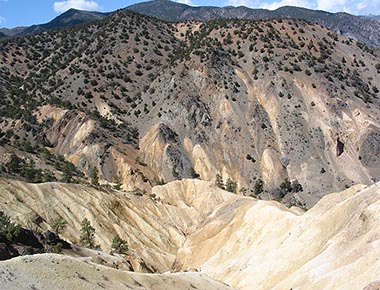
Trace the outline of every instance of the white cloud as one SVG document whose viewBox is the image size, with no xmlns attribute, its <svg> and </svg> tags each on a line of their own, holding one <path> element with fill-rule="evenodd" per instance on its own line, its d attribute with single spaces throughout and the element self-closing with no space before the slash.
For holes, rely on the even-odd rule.
<svg viewBox="0 0 380 290">
<path fill-rule="evenodd" d="M 175 2 L 176 2 L 192 6 L 196 6 L 195 5 L 191 0 L 175 0 Z"/>
<path fill-rule="evenodd" d="M 280 7 L 287 6 L 292 6 L 308 8 L 313 8 L 313 6 L 309 1 L 305 0 L 282 0 L 277 2 L 267 3 L 265 2 L 260 5 L 260 7 L 265 9 L 274 10 Z"/>
<path fill-rule="evenodd" d="M 358 3 L 356 7 L 358 11 L 359 10 L 360 11 L 366 8 L 367 6 L 367 4 L 362 2 Z"/>
<path fill-rule="evenodd" d="M 253 3 L 249 0 L 229 0 L 227 3 L 227 5 L 232 6 L 238 7 L 239 6 L 254 7 Z"/>
<path fill-rule="evenodd" d="M 329 0 L 317 0 L 317 9 L 326 11 L 335 12 L 343 11 L 346 6 L 347 6 L 348 2 L 347 0 L 337 0 L 333 1 Z"/>
<path fill-rule="evenodd" d="M 6 18 L 0 16 L 0 24 L 2 24 L 6 22 Z"/>
<path fill-rule="evenodd" d="M 90 1 L 84 0 L 65 0 L 67 1 L 63 1 L 55 2 L 53 7 L 55 12 L 60 13 L 64 12 L 70 9 L 71 8 L 73 8 L 81 10 L 96 11 L 100 10 L 100 6 L 95 1 L 89 0 Z"/>
</svg>

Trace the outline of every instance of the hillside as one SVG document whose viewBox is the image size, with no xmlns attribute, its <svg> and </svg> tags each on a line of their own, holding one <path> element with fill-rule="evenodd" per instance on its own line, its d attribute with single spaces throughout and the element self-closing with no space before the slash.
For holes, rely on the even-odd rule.
<svg viewBox="0 0 380 290">
<path fill-rule="evenodd" d="M 119 11 L 103 20 L 81 26 L 2 41 L 0 60 L 1 105 L 0 136 L 1 172 L 3 176 L 36 182 L 60 180 L 67 182 L 98 182 L 144 193 L 149 192 L 154 185 L 189 177 L 212 181 L 219 175 L 232 191 L 281 200 L 286 203 L 309 207 L 326 193 L 359 183 L 369 184 L 379 176 L 379 88 L 379 73 L 378 51 L 335 34 L 325 28 L 296 20 L 249 21 L 245 20 L 220 20 L 205 22 L 166 23 L 126 11 Z M 288 181 L 296 182 L 292 188 Z"/>
<path fill-rule="evenodd" d="M 229 6 L 225 7 L 219 7 L 205 6 L 193 7 L 188 5 L 166 0 L 155 0 L 131 5 L 127 9 L 146 15 L 169 21 L 181 21 L 194 20 L 205 21 L 224 18 L 231 19 L 235 18 L 242 19 L 251 19 L 255 20 L 264 19 L 290 18 L 301 19 L 313 23 L 322 25 L 335 32 L 365 43 L 369 45 L 380 46 L 380 23 L 376 17 L 355 16 L 347 13 L 331 13 L 323 11 L 287 6 L 281 7 L 273 11 L 264 9 L 253 9 L 242 6 L 236 7 Z"/>
<path fill-rule="evenodd" d="M 237 289 L 361 289 L 378 279 L 379 260 L 379 213 L 380 187 L 379 183 L 369 186 L 358 185 L 339 193 L 333 193 L 326 196 L 309 211 L 304 212 L 298 208 L 288 208 L 275 201 L 263 201 L 226 192 L 207 182 L 194 180 L 175 181 L 163 186 L 154 187 L 152 197 L 136 196 L 132 193 L 113 191 L 100 191 L 88 186 L 51 183 L 38 185 L 9 180 L 0 179 L 0 208 L 14 220 L 26 225 L 31 224 L 25 217 L 39 216 L 42 222 L 34 225 L 41 229 L 48 229 L 52 219 L 57 215 L 66 219 L 69 227 L 61 234 L 70 242 L 78 241 L 80 220 L 87 216 L 96 230 L 96 238 L 104 251 L 108 251 L 111 237 L 117 233 L 128 241 L 129 251 L 124 257 L 132 266 L 135 271 L 156 272 L 174 271 L 178 274 L 148 275 L 120 271 L 95 264 L 91 259 L 76 259 L 45 254 L 21 257 L 0 263 L 0 279 L 7 289 L 29 289 L 33 285 L 37 288 L 84 289 L 100 283 L 104 289 L 118 289 L 121 281 L 133 289 L 137 286 L 153 289 L 188 289 L 189 282 L 193 285 L 191 289 L 228 289 L 227 285 Z M 97 256 L 99 261 L 106 262 L 104 256 Z M 210 280 L 209 278 L 223 282 L 225 286 Z"/>
</svg>

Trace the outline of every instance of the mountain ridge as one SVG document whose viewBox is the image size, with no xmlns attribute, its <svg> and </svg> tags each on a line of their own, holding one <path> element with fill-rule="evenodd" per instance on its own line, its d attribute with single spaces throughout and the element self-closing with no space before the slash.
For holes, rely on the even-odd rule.
<svg viewBox="0 0 380 290">
<path fill-rule="evenodd" d="M 257 8 L 251 8 L 244 6 L 227 6 L 223 7 L 209 6 L 192 6 L 168 0 L 154 0 L 131 5 L 123 9 L 131 10 L 146 15 L 168 21 L 175 21 L 198 20 L 204 21 L 221 18 L 257 19 L 293 18 L 306 20 L 315 23 L 323 25 L 335 32 L 365 43 L 371 45 L 380 46 L 380 25 L 379 16 L 359 16 L 353 15 L 343 12 L 333 13 L 320 10 L 311 10 L 306 8 L 291 6 L 285 6 L 272 10 Z M 112 12 L 102 13 L 70 9 L 49 22 L 44 24 L 38 24 L 27 27 L 21 27 L 10 29 L 1 28 L 0 31 L 8 36 L 25 35 L 42 31 L 95 21 L 104 18 Z"/>
<path fill-rule="evenodd" d="M 224 18 L 255 19 L 253 20 L 264 19 L 271 19 L 289 17 L 298 19 L 302 19 L 325 26 L 331 30 L 371 45 L 380 46 L 380 24 L 377 20 L 366 17 L 352 15 L 340 12 L 334 13 L 318 10 L 312 10 L 305 8 L 289 6 L 284 6 L 274 10 L 249 8 L 244 6 L 235 7 L 231 6 L 224 7 L 202 6 L 194 7 L 184 4 L 162 0 L 155 0 L 153 1 L 139 3 L 126 7 L 130 10 L 169 21 L 175 21 L 196 20 L 205 21 L 213 19 Z"/>
</svg>

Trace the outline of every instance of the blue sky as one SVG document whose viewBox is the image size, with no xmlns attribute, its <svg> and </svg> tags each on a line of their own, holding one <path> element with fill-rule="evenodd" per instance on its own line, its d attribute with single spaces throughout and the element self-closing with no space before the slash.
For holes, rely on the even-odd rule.
<svg viewBox="0 0 380 290">
<path fill-rule="evenodd" d="M 63 12 L 70 8 L 107 12 L 126 7 L 132 4 L 144 1 L 138 0 L 0 0 L 0 27 L 8 27 L 8 28 L 42 23 L 46 23 Z M 196 6 L 206 5 L 221 6 L 228 6 L 226 5 L 238 6 L 242 5 L 254 8 L 264 8 L 272 10 L 285 5 L 297 6 L 334 12 L 342 11 L 357 15 L 380 15 L 380 0 L 374 0 L 370 1 L 366 0 L 213 0 L 209 1 L 203 0 L 176 0 L 179 2 Z"/>
</svg>

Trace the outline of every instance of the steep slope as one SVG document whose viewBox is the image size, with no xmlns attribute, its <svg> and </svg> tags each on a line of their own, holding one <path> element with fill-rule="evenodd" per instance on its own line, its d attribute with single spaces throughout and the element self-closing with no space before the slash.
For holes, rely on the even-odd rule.
<svg viewBox="0 0 380 290">
<path fill-rule="evenodd" d="M 380 23 L 377 19 L 363 16 L 356 16 L 345 13 L 331 13 L 323 11 L 287 6 L 281 7 L 273 11 L 264 9 L 252 9 L 244 6 L 234 7 L 230 6 L 224 7 L 219 7 L 205 6 L 195 7 L 167 0 L 154 0 L 135 4 L 127 7 L 127 9 L 146 15 L 169 21 L 181 21 L 194 20 L 205 21 L 224 18 L 229 19 L 235 18 L 242 19 L 269 19 L 284 18 L 288 17 L 298 19 L 302 19 L 307 21 L 325 26 L 333 31 L 371 45 L 380 46 L 380 35 L 379 33 Z"/>
<path fill-rule="evenodd" d="M 0 179 L 0 196 L 1 204 L 0 208 L 14 220 L 26 226 L 30 225 L 43 229 L 48 229 L 54 219 L 62 216 L 68 223 L 67 230 L 61 235 L 71 242 L 78 244 L 82 220 L 86 217 L 90 220 L 96 231 L 96 240 L 104 251 L 110 251 L 113 236 L 117 234 L 128 242 L 128 246 L 131 250 L 129 259 L 134 271 L 163 272 L 170 270 L 175 259 L 177 251 L 181 247 L 187 236 L 195 230 L 212 211 L 225 201 L 236 198 L 236 196 L 213 187 L 208 183 L 195 180 L 177 181 L 163 187 L 155 187 L 150 197 L 135 193 L 126 193 L 109 190 L 98 190 L 92 187 L 81 185 L 70 185 L 55 183 L 49 183 L 40 185 Z"/>
<path fill-rule="evenodd" d="M 63 236 L 73 241 L 77 240 L 80 220 L 84 217 L 88 217 L 96 229 L 96 237 L 104 249 L 108 249 L 110 236 L 116 233 L 128 241 L 130 251 L 126 257 L 136 271 L 198 271 L 238 289 L 361 289 L 378 278 L 380 263 L 378 259 L 380 236 L 379 226 L 380 204 L 380 183 L 370 186 L 358 185 L 339 193 L 328 194 L 309 211 L 304 212 L 298 208 L 287 208 L 277 202 L 260 200 L 231 194 L 203 181 L 191 180 L 177 181 L 153 188 L 154 194 L 151 198 L 111 191 L 105 192 L 81 185 L 72 185 L 52 183 L 38 185 L 0 179 L 0 208 L 13 218 L 25 224 L 31 213 L 41 216 L 40 228 L 46 228 L 52 217 L 59 215 L 68 220 L 68 229 Z M 0 268 L 9 270 L 0 275 L 4 279 L 10 272 L 27 278 L 7 281 L 11 288 L 30 284 L 28 278 L 37 275 L 21 258 L 0 264 Z M 92 271 L 81 272 L 85 281 L 98 281 L 97 267 L 92 266 Z M 40 271 L 38 282 L 48 286 L 53 281 L 50 270 L 46 270 L 48 274 Z M 23 258 L 37 264 L 46 263 L 47 267 L 52 263 L 49 256 Z M 82 263 L 62 257 L 61 265 L 72 264 L 75 270 Z M 144 285 L 147 276 L 132 276 Z M 67 272 L 55 274 L 59 280 L 64 278 Z M 191 279 L 197 279 L 198 274 L 190 274 Z M 160 279 L 164 276 L 153 276 L 148 279 Z"/>
<path fill-rule="evenodd" d="M 294 203 L 310 206 L 326 193 L 358 183 L 370 184 L 379 176 L 379 93 L 376 85 L 380 82 L 378 52 L 361 44 L 337 35 L 322 27 L 295 20 L 253 21 L 239 20 L 221 20 L 206 22 L 167 23 L 125 11 L 120 11 L 101 21 L 78 27 L 9 40 L 2 43 L 3 52 L 0 56 L 1 108 L 1 175 L 37 182 L 58 180 L 69 181 L 87 181 L 116 184 L 130 190 L 150 191 L 152 186 L 177 179 L 198 177 L 204 180 L 214 180 L 218 174 L 244 194 L 261 194 L 256 185 L 263 179 L 266 198 L 287 199 Z M 304 191 L 288 198 L 288 187 L 281 185 L 286 179 L 300 182 Z"/>
<path fill-rule="evenodd" d="M 176 263 L 178 270 L 196 268 L 239 289 L 304 289 L 307 284 L 307 289 L 363 289 L 369 282 L 377 280 L 380 264 L 378 260 L 380 235 L 379 228 L 380 200 L 380 183 L 370 187 L 357 186 L 340 193 L 328 194 L 314 207 L 303 214 L 291 211 L 274 203 L 270 203 L 248 199 L 240 199 L 214 212 L 197 232 L 188 237 L 184 246 L 179 252 Z"/>
<path fill-rule="evenodd" d="M 168 274 L 154 275 L 142 274 L 117 270 L 91 264 L 85 261 L 58 255 L 46 254 L 16 258 L 5 262 L 0 262 L 0 279 L 2 287 L 9 290 L 38 289 L 65 289 L 69 290 L 76 289 L 108 289 L 112 290 L 123 289 L 149 289 L 156 290 L 199 289 L 222 290 L 233 289 L 219 282 L 214 281 L 202 274 L 194 273 Z"/>
</svg>

